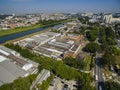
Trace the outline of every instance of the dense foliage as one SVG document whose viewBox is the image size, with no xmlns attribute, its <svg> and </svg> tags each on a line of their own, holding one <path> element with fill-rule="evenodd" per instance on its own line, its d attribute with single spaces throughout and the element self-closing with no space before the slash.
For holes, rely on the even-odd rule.
<svg viewBox="0 0 120 90">
<path fill-rule="evenodd" d="M 92 53 L 94 53 L 99 50 L 100 47 L 97 43 L 91 42 L 89 43 L 84 47 L 84 51 Z"/>
<path fill-rule="evenodd" d="M 81 68 L 81 64 L 82 60 L 80 61 L 75 60 L 77 59 L 70 57 L 68 57 L 64 59 L 64 63 L 75 68 L 80 69 Z"/>
<path fill-rule="evenodd" d="M 115 37 L 116 36 L 114 31 L 109 27 L 110 28 L 103 28 L 100 30 L 99 31 L 99 42 L 106 45 L 115 45 L 116 44 Z"/>
<path fill-rule="evenodd" d="M 115 82 L 107 81 L 106 84 L 106 89 L 104 90 L 120 90 L 120 84 Z"/>
<path fill-rule="evenodd" d="M 117 47 L 113 46 L 108 46 L 104 55 L 103 54 L 102 63 L 104 65 L 111 65 L 120 64 L 119 59 L 117 59 L 115 58 L 120 56 L 120 51 Z"/>
<path fill-rule="evenodd" d="M 115 65 L 116 61 L 116 60 L 115 56 L 111 55 L 112 54 L 105 53 L 102 58 L 102 65 Z"/>
<path fill-rule="evenodd" d="M 31 75 L 27 77 L 23 78 L 19 78 L 15 80 L 14 81 L 14 82 L 9 84 L 5 84 L 0 87 L 0 90 L 29 90 L 30 86 L 35 78 L 36 78 L 36 75 L 34 74 L 32 75 Z"/>
<path fill-rule="evenodd" d="M 104 54 L 102 60 L 102 64 L 105 65 L 113 65 L 117 64 L 118 60 L 117 61 L 116 56 L 119 56 L 120 54 L 120 50 L 115 46 L 112 45 L 116 45 L 116 41 L 115 40 L 116 36 L 115 33 L 110 27 L 106 28 L 105 27 L 99 31 L 99 35 L 100 33 L 99 37 L 99 41 L 101 44 L 101 48 L 104 52 Z"/>
<path fill-rule="evenodd" d="M 91 67 L 92 56 L 91 55 L 87 55 L 83 60 L 78 60 L 74 58 L 70 57 L 68 57 L 64 59 L 64 63 L 72 67 L 79 69 L 81 69 L 89 71 Z"/>
<path fill-rule="evenodd" d="M 120 49 L 115 46 L 109 46 L 106 51 L 108 53 L 111 55 L 118 56 L 120 55 Z"/>
<path fill-rule="evenodd" d="M 114 27 L 115 31 L 115 32 L 117 36 L 117 38 L 120 38 L 120 31 L 119 26 L 120 28 L 120 23 L 117 24 L 116 23 Z"/>
<path fill-rule="evenodd" d="M 95 41 L 98 36 L 98 29 L 95 25 L 93 28 L 90 28 L 92 29 L 86 32 L 86 37 L 87 37 L 89 41 Z"/>
<path fill-rule="evenodd" d="M 66 19 L 62 20 L 46 20 L 48 21 L 44 20 L 40 20 L 39 23 L 42 25 L 49 25 L 54 23 L 58 23 L 56 24 L 66 21 Z"/>
</svg>

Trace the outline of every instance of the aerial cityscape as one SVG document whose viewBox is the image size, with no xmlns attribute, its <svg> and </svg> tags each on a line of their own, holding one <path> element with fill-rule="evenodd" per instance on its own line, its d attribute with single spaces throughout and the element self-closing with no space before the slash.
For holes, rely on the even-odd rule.
<svg viewBox="0 0 120 90">
<path fill-rule="evenodd" d="M 120 0 L 0 0 L 0 90 L 120 90 Z"/>
</svg>

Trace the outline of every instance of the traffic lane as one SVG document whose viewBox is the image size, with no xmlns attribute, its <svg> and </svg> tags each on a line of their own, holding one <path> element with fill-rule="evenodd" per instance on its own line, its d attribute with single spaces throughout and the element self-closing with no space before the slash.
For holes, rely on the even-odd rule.
<svg viewBox="0 0 120 90">
<path fill-rule="evenodd" d="M 101 58 L 97 58 L 96 61 L 96 65 L 98 72 L 97 70 L 98 79 L 98 83 L 97 87 L 98 85 L 98 90 L 100 90 L 100 88 L 103 90 L 105 90 L 105 85 L 104 80 L 102 74 L 102 70 L 101 63 L 100 62 Z"/>
<path fill-rule="evenodd" d="M 100 86 L 101 88 L 101 90 L 105 90 L 105 85 L 103 81 L 99 82 L 98 83 L 98 90 L 100 90 Z"/>
<path fill-rule="evenodd" d="M 96 63 L 95 70 L 95 76 L 94 74 L 95 82 L 96 90 L 98 90 L 98 83 L 99 81 L 98 82 L 99 79 L 97 81 L 96 76 L 96 74 L 98 78 L 99 78 L 98 69 L 98 65 Z"/>
<path fill-rule="evenodd" d="M 100 58 L 98 54 L 96 60 L 95 72 L 95 76 L 96 74 L 98 76 L 98 80 L 96 82 L 95 80 L 96 89 L 99 90 L 101 88 L 103 90 L 105 89 L 103 89 L 104 85 L 103 82 L 102 84 L 103 80 L 102 73 L 100 59 L 101 61 L 101 56 Z"/>
</svg>

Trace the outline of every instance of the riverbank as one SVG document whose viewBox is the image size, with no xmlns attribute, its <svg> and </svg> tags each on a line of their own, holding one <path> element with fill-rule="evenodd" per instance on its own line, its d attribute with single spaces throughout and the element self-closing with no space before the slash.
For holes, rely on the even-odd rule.
<svg viewBox="0 0 120 90">
<path fill-rule="evenodd" d="M 40 24 L 36 24 L 31 26 L 25 27 L 20 27 L 15 29 L 5 30 L 0 31 L 0 37 L 1 37 L 13 34 L 25 31 L 33 29 L 45 27 L 53 25 L 56 25 L 62 23 L 70 21 L 68 20 L 70 19 L 66 20 L 63 20 L 53 23 L 45 25 Z"/>
<path fill-rule="evenodd" d="M 0 44 L 1 45 L 9 44 L 23 39 L 36 35 L 42 33 L 49 31 L 49 28 L 35 33 L 33 33 L 28 35 L 18 38 L 8 41 L 2 44 Z"/>
</svg>

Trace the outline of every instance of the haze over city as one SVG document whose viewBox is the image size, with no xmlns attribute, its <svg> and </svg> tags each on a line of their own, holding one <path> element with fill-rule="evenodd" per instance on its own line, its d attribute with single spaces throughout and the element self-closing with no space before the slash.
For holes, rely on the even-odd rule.
<svg viewBox="0 0 120 90">
<path fill-rule="evenodd" d="M 10 14 L 13 13 L 19 14 L 34 13 L 69 13 L 86 12 L 118 12 L 120 11 L 119 7 L 120 9 L 120 0 L 0 0 L 0 13 Z"/>
</svg>

